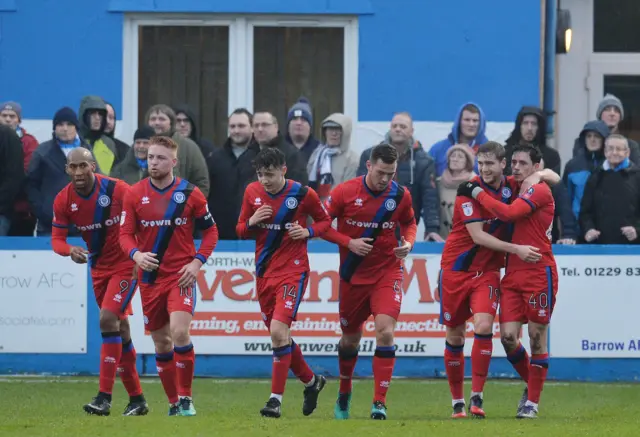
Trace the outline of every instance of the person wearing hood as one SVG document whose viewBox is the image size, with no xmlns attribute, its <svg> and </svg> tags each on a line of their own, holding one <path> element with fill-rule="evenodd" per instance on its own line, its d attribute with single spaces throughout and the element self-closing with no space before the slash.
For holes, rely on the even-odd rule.
<svg viewBox="0 0 640 437">
<path fill-rule="evenodd" d="M 184 137 L 190 139 L 197 144 L 208 165 L 215 149 L 213 143 L 198 135 L 199 132 L 197 128 L 196 117 L 194 111 L 187 105 L 180 105 L 173 108 L 176 115 L 176 131 Z"/>
<path fill-rule="evenodd" d="M 441 175 L 436 180 L 440 202 L 440 229 L 439 233 L 442 238 L 446 239 L 451 230 L 453 222 L 453 212 L 458 188 L 460 184 L 469 180 L 477 174 L 474 172 L 475 156 L 470 148 L 464 145 L 453 145 L 447 152 L 447 166 Z"/>
<path fill-rule="evenodd" d="M 116 138 L 115 139 L 116 121 L 116 115 L 115 110 L 112 104 L 106 101 L 105 102 L 107 113 L 107 123 L 105 131 L 105 134 L 111 138 L 115 142 L 118 152 L 122 153 L 126 156 L 130 148 L 130 145 Z"/>
<path fill-rule="evenodd" d="M 300 152 L 304 164 L 308 163 L 311 155 L 320 143 L 313 135 L 313 120 L 312 111 L 309 100 L 304 97 L 300 97 L 296 103 L 289 109 L 287 116 L 287 130 L 286 141 L 295 146 Z"/>
<path fill-rule="evenodd" d="M 546 142 L 547 122 L 546 116 L 540 108 L 529 106 L 523 106 L 518 113 L 516 119 L 514 128 L 506 142 L 505 148 L 506 154 L 506 162 L 505 175 L 511 175 L 511 163 L 512 151 L 515 145 L 520 144 L 532 144 L 538 147 L 543 154 L 544 167 L 550 169 L 558 174 L 561 172 L 561 162 L 559 153 L 554 149 L 548 146 Z"/>
<path fill-rule="evenodd" d="M 209 174 L 206 161 L 197 144 L 188 138 L 184 137 L 176 131 L 176 115 L 172 108 L 164 104 L 157 104 L 149 108 L 145 116 L 145 123 L 155 130 L 155 135 L 171 137 L 178 145 L 178 164 L 174 169 L 174 175 L 182 178 L 197 186 L 207 198 L 209 191 L 210 183 L 209 178 Z"/>
<path fill-rule="evenodd" d="M 134 144 L 129 150 L 125 158 L 113 171 L 111 177 L 125 181 L 128 185 L 133 185 L 148 176 L 148 167 L 147 156 L 150 138 L 155 135 L 155 131 L 149 126 L 142 126 L 134 133 Z"/>
<path fill-rule="evenodd" d="M 422 144 L 413 137 L 414 132 L 413 121 L 409 113 L 403 112 L 395 114 L 391 122 L 391 127 L 383 142 L 392 145 L 396 148 L 399 157 L 395 179 L 398 184 L 405 186 L 410 190 L 417 224 L 423 219 L 425 228 L 425 234 L 424 239 L 428 241 L 445 242 L 439 234 L 440 224 L 440 212 L 438 196 L 436 185 L 436 168 L 434 160 L 429 156 L 422 146 Z M 361 155 L 357 176 L 367 175 L 367 164 L 373 147 L 365 150 Z"/>
<path fill-rule="evenodd" d="M 630 161 L 629 156 L 630 152 L 628 143 L 626 138 L 619 134 L 610 134 L 605 141 L 604 151 L 605 159 L 601 167 L 590 175 L 585 188 L 580 209 L 580 220 L 581 232 L 585 242 L 592 244 L 638 244 L 640 232 L 640 168 Z"/>
<path fill-rule="evenodd" d="M 610 133 L 619 133 L 619 124 L 624 118 L 625 113 L 621 100 L 614 95 L 610 94 L 606 94 L 598 106 L 596 113 L 596 119 L 604 122 L 607 126 Z M 635 140 L 627 139 L 630 150 L 630 159 L 635 165 L 640 165 L 640 147 Z M 575 139 L 573 151 L 574 158 L 585 151 L 580 142 L 580 138 Z"/>
<path fill-rule="evenodd" d="M 357 172 L 359 163 L 357 155 L 350 148 L 352 128 L 352 122 L 351 118 L 341 113 L 333 113 L 323 120 L 321 127 L 324 143 L 315 149 L 309 159 L 307 166 L 309 177 L 309 186 L 317 192 L 320 198 L 324 202 L 333 188 L 337 185 L 355 177 Z"/>
<path fill-rule="evenodd" d="M 595 120 L 586 123 L 579 136 L 578 141 L 583 150 L 568 162 L 565 167 L 563 175 L 563 181 L 566 187 L 571 204 L 574 216 L 578 221 L 580 213 L 580 207 L 586 184 L 590 175 L 602 165 L 605 159 L 604 154 L 604 142 L 610 133 L 608 127 L 603 121 Z"/>
<path fill-rule="evenodd" d="M 114 140 L 105 133 L 107 125 L 107 107 L 102 97 L 89 95 L 84 97 L 81 101 L 78 114 L 80 126 L 79 130 L 80 137 L 90 144 L 97 163 L 103 174 L 109 176 L 113 168 L 123 160 L 128 150 L 124 149 L 119 151 Z"/>
<path fill-rule="evenodd" d="M 257 154 L 262 149 L 266 147 L 275 147 L 279 149 L 284 153 L 287 169 L 286 177 L 307 186 L 308 178 L 306 163 L 302 161 L 302 156 L 297 148 L 286 141 L 284 137 L 279 131 L 277 118 L 269 112 L 262 111 L 254 113 L 253 120 L 253 133 L 255 141 L 249 145 L 249 151 Z M 258 180 L 254 172 L 254 180 Z"/>
<path fill-rule="evenodd" d="M 0 125 L 0 237 L 8 235 L 11 226 L 14 202 L 22 188 L 25 175 L 23 161 L 24 163 L 23 150 L 20 139 L 16 133 L 15 129 L 5 125 Z"/>
<path fill-rule="evenodd" d="M 447 158 L 448 150 L 455 145 L 461 144 L 465 144 L 472 149 L 474 156 L 478 146 L 489 141 L 485 134 L 486 128 L 486 119 L 480 106 L 471 102 L 469 102 L 460 107 L 455 119 L 451 132 L 448 137 L 432 145 L 429 151 L 429 155 L 434 159 L 436 166 L 436 174 L 439 178 L 448 166 Z M 474 171 L 478 172 L 476 163 L 474 165 Z"/>
</svg>

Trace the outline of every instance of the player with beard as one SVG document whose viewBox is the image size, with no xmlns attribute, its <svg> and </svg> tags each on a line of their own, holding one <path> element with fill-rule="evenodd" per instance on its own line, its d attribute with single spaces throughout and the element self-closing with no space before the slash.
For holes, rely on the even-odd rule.
<svg viewBox="0 0 640 437">
<path fill-rule="evenodd" d="M 169 416 L 194 416 L 196 412 L 192 399 L 192 385 L 194 374 L 195 352 L 190 339 L 189 330 L 197 298 L 195 283 L 200 268 L 211 254 L 218 240 L 218 232 L 202 192 L 190 182 L 173 175 L 173 170 L 177 163 L 178 145 L 169 137 L 151 137 L 147 155 L 149 176 L 133 186 L 125 199 L 121 222 L 120 246 L 136 262 L 140 271 L 140 291 L 146 329 L 150 331 L 156 350 L 156 363 L 160 379 L 170 404 Z M 200 248 L 196 252 L 193 235 L 195 225 L 203 231 Z"/>
<path fill-rule="evenodd" d="M 471 351 L 472 383 L 469 411 L 473 418 L 484 418 L 483 400 L 483 390 L 487 377 L 493 349 L 493 326 L 499 300 L 500 270 L 504 265 L 504 253 L 513 253 L 525 262 L 534 263 L 541 258 L 537 246 L 512 244 L 501 240 L 508 238 L 507 227 L 490 212 L 484 209 L 471 198 L 458 195 L 454 207 L 453 226 L 442 253 L 439 286 L 441 301 L 440 323 L 446 326 L 446 335 L 444 360 L 452 398 L 453 418 L 466 418 L 464 394 L 464 353 L 466 322 L 473 315 L 474 339 Z M 471 179 L 499 201 L 506 204 L 510 203 L 520 189 L 520 184 L 512 177 L 503 177 L 505 164 L 505 148 L 497 142 L 487 142 L 478 148 L 477 157 L 480 176 Z M 558 175 L 548 170 L 531 175 L 526 184 L 538 183 L 541 179 L 556 184 L 560 179 Z"/>
<path fill-rule="evenodd" d="M 458 192 L 462 195 L 472 197 L 491 213 L 496 215 L 499 219 L 515 223 L 512 238 L 513 244 L 534 245 L 540 248 L 541 260 L 535 264 L 525 263 L 519 259 L 507 256 L 506 272 L 501 282 L 500 328 L 503 345 L 509 355 L 517 353 L 526 357 L 524 363 L 529 361 L 526 352 L 517 339 L 523 324 L 527 323 L 532 355 L 528 368 L 519 371 L 528 385 L 518 407 L 517 418 L 536 418 L 538 413 L 538 405 L 549 365 L 549 358 L 547 346 L 548 328 L 556 300 L 558 285 L 557 267 L 552 251 L 551 236 L 555 207 L 551 191 L 546 184 L 538 183 L 531 186 L 509 205 L 496 201 L 476 180 L 460 185 Z M 512 165 L 514 178 L 520 183 L 541 168 L 542 154 L 539 148 L 531 145 L 518 145 L 513 148 Z"/>
<path fill-rule="evenodd" d="M 130 303 L 137 286 L 132 276 L 134 264 L 120 249 L 118 244 L 119 232 L 118 226 L 125 196 L 130 187 L 122 181 L 96 174 L 96 162 L 91 152 L 79 146 L 68 154 L 66 170 L 72 181 L 59 192 L 54 201 L 54 215 L 52 225 L 52 247 L 55 253 L 69 257 L 78 264 L 90 264 L 92 281 L 97 304 L 100 309 L 100 327 L 102 339 L 98 395 L 83 408 L 87 413 L 102 416 L 110 415 L 113 388 L 117 371 L 130 397 L 130 401 L 123 414 L 127 416 L 147 415 L 148 407 L 143 395 L 136 367 L 136 352 L 131 341 L 130 328 L 127 316 L 133 314 Z M 67 243 L 68 229 L 72 226 L 78 227 L 89 250 Z"/>
</svg>

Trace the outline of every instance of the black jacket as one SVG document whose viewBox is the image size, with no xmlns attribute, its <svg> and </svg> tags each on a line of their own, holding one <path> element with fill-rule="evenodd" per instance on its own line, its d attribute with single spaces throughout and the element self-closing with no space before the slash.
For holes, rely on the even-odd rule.
<svg viewBox="0 0 640 437">
<path fill-rule="evenodd" d="M 247 146 L 247 150 L 237 159 L 233 152 L 230 139 L 227 139 L 224 145 L 213 152 L 212 158 L 209 162 L 210 188 L 208 199 L 209 208 L 217 225 L 220 240 L 238 240 L 235 229 L 240 212 L 243 197 L 246 186 L 255 178 L 256 173 L 253 167 L 253 162 L 260 148 Z"/>
<path fill-rule="evenodd" d="M 276 147 L 284 153 L 287 169 L 286 178 L 301 183 L 303 186 L 308 184 L 307 162 L 303 162 L 303 156 L 301 155 L 296 147 L 286 141 L 284 137 L 279 133 L 268 145 L 270 147 Z M 257 154 L 260 150 L 260 146 L 256 142 L 252 142 L 249 147 Z M 253 180 L 258 180 L 255 171 Z"/>
<path fill-rule="evenodd" d="M 15 199 L 22 189 L 25 176 L 24 169 L 24 162 L 22 142 L 14 130 L 4 125 L 0 125 L 0 215 L 12 216 Z"/>
<path fill-rule="evenodd" d="M 189 138 L 197 144 L 209 166 L 210 161 L 215 150 L 214 145 L 209 141 L 203 138 L 198 136 L 198 130 L 195 113 L 188 105 L 180 105 L 176 107 L 175 106 L 174 111 L 177 115 L 181 113 L 185 114 L 190 121 L 192 129 Z"/>
<path fill-rule="evenodd" d="M 595 229 L 601 232 L 600 237 L 591 244 L 638 244 L 640 238 L 630 243 L 621 231 L 621 227 L 634 226 L 640 237 L 640 168 L 632 163 L 629 167 L 618 171 L 606 170 L 602 167 L 591 174 L 587 182 L 581 204 L 580 215 L 581 237 L 583 238 L 588 230 Z"/>
</svg>

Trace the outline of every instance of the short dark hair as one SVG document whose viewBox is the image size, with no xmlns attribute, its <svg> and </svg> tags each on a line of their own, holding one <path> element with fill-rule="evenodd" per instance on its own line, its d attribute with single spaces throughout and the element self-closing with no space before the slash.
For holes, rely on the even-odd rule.
<svg viewBox="0 0 640 437">
<path fill-rule="evenodd" d="M 489 141 L 479 146 L 477 150 L 476 155 L 483 154 L 493 154 L 499 162 L 506 157 L 506 153 L 505 149 L 503 145 L 497 142 L 493 141 Z"/>
<path fill-rule="evenodd" d="M 276 168 L 280 168 L 286 165 L 285 155 L 282 151 L 275 147 L 266 147 L 261 150 L 253 161 L 253 165 L 256 171 L 262 169 L 267 169 L 271 167 Z"/>
<path fill-rule="evenodd" d="M 248 117 L 249 123 L 251 126 L 253 123 L 253 115 L 248 109 L 244 108 L 236 108 L 229 116 L 229 118 L 234 115 L 245 115 Z"/>
<path fill-rule="evenodd" d="M 532 144 L 518 144 L 514 146 L 512 153 L 512 157 L 516 153 L 522 152 L 527 153 L 530 157 L 533 164 L 537 164 L 540 163 L 543 157 L 540 148 Z"/>
<path fill-rule="evenodd" d="M 370 161 L 373 165 L 379 160 L 386 164 L 392 164 L 398 161 L 398 153 L 395 147 L 387 143 L 382 143 L 373 147 L 370 154 Z"/>
</svg>

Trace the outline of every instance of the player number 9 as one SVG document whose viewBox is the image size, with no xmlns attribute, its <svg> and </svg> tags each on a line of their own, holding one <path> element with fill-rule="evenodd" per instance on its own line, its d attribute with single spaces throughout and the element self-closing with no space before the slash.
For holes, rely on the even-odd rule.
<svg viewBox="0 0 640 437">
<path fill-rule="evenodd" d="M 123 294 L 124 292 L 128 290 L 129 286 L 129 282 L 126 280 L 121 280 L 119 284 L 120 290 L 119 294 Z"/>
</svg>

